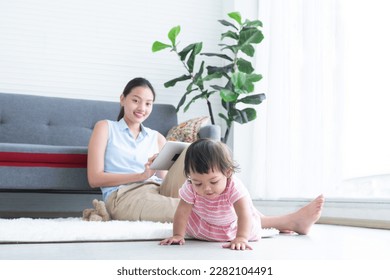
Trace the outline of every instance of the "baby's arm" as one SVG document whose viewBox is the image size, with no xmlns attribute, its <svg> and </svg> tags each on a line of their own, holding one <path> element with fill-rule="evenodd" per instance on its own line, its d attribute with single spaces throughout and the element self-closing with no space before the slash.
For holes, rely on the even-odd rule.
<svg viewBox="0 0 390 280">
<path fill-rule="evenodd" d="M 160 245 L 168 245 L 177 244 L 182 245 L 186 242 L 184 238 L 189 215 L 190 215 L 192 208 L 192 204 L 190 204 L 181 199 L 177 208 L 174 216 L 173 227 L 173 236 L 169 238 L 165 239 L 160 242 Z"/>
<path fill-rule="evenodd" d="M 223 245 L 224 248 L 229 248 L 235 250 L 243 250 L 247 249 L 252 250 L 252 247 L 248 243 L 248 239 L 250 234 L 252 223 L 251 225 L 250 208 L 250 201 L 248 201 L 249 197 L 245 196 L 234 203 L 234 207 L 238 218 L 237 221 L 237 231 L 236 238 L 234 239 L 228 244 Z"/>
</svg>

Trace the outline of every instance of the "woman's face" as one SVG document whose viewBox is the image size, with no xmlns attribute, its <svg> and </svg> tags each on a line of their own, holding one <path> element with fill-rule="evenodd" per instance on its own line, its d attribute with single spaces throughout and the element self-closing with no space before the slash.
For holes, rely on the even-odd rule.
<svg viewBox="0 0 390 280">
<path fill-rule="evenodd" d="M 154 96 L 151 88 L 139 86 L 141 87 L 134 87 L 131 91 L 127 96 L 121 95 L 120 102 L 124 109 L 124 115 L 125 121 L 129 124 L 139 124 L 146 120 L 152 111 L 153 106 L 153 102 Z"/>
</svg>

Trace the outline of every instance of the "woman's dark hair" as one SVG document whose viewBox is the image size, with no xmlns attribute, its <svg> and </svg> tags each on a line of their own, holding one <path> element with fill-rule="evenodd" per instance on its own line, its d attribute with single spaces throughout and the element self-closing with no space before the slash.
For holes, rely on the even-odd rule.
<svg viewBox="0 0 390 280">
<path fill-rule="evenodd" d="M 184 172 L 186 177 L 189 177 L 190 172 L 202 174 L 206 174 L 210 172 L 210 170 L 214 171 L 215 170 L 222 172 L 226 177 L 229 171 L 236 172 L 240 169 L 239 168 L 232 158 L 230 148 L 229 150 L 228 146 L 220 141 L 209 139 L 199 139 L 191 144 L 188 148 L 186 152 L 184 166 Z"/>
<path fill-rule="evenodd" d="M 152 91 L 153 95 L 153 101 L 155 101 L 156 94 L 152 85 L 147 79 L 141 77 L 137 77 L 129 81 L 127 85 L 125 87 L 123 91 L 123 96 L 126 97 L 134 88 L 139 87 L 147 87 Z M 120 110 L 120 112 L 117 119 L 118 121 L 123 118 L 124 114 L 124 110 L 123 105 Z"/>
</svg>

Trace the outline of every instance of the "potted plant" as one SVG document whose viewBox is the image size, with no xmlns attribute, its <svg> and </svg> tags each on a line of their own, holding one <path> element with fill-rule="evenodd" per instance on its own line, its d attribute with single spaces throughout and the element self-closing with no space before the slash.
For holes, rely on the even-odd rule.
<svg viewBox="0 0 390 280">
<path fill-rule="evenodd" d="M 187 82 L 186 91 L 181 98 L 176 108 L 177 112 L 184 105 L 184 112 L 187 111 L 191 104 L 200 99 L 206 100 L 212 124 L 215 124 L 211 103 L 209 99 L 212 94 L 219 93 L 223 107 L 226 112 L 218 115 L 225 120 L 227 127 L 222 141 L 226 143 L 228 139 L 233 122 L 237 122 L 243 124 L 251 121 L 257 118 L 256 110 L 252 107 L 261 103 L 265 98 L 265 93 L 252 94 L 254 90 L 254 84 L 263 78 L 260 74 L 254 73 L 254 69 L 250 61 L 245 58 L 249 57 L 253 57 L 255 53 L 255 45 L 261 43 L 264 37 L 261 30 L 262 24 L 260 20 L 247 20 L 243 21 L 239 12 L 232 12 L 227 15 L 234 21 L 220 20 L 218 21 L 227 28 L 227 31 L 222 33 L 220 39 L 221 53 L 213 53 L 201 52 L 204 44 L 201 42 L 192 43 L 180 50 L 179 51 L 177 38 L 181 30 L 180 26 L 176 26 L 171 29 L 168 34 L 170 44 L 154 41 L 151 51 L 155 52 L 167 49 L 177 54 L 185 69 L 185 73 L 182 75 L 165 83 L 165 87 L 173 87 L 179 82 Z M 200 56 L 217 57 L 227 62 L 224 66 L 214 66 L 210 65 L 206 66 L 204 61 L 200 62 L 199 67 L 195 71 L 195 65 L 197 60 Z M 243 105 L 252 105 L 242 109 L 238 107 Z"/>
</svg>

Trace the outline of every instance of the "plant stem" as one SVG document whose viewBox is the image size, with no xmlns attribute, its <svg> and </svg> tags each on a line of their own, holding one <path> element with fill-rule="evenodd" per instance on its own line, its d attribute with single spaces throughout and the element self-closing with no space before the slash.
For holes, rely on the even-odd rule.
<svg viewBox="0 0 390 280">
<path fill-rule="evenodd" d="M 215 125 L 215 123 L 212 110 L 211 101 L 210 103 L 209 99 L 207 99 L 207 104 L 209 113 L 211 120 L 211 124 L 214 125 Z"/>
<path fill-rule="evenodd" d="M 227 127 L 225 133 L 224 138 L 223 136 L 222 142 L 226 144 L 229 136 L 230 131 L 230 127 Z"/>
</svg>

